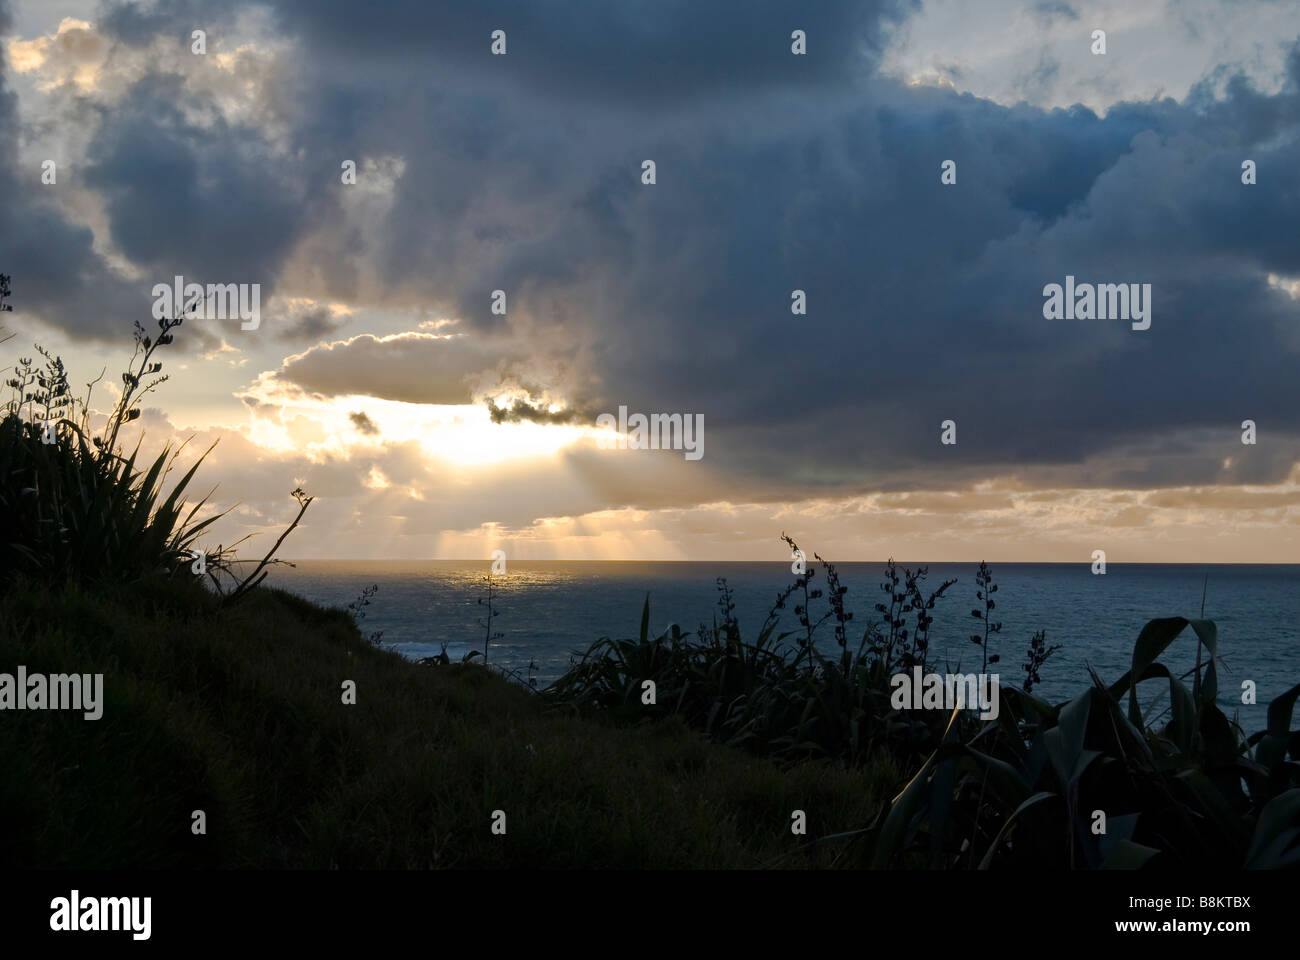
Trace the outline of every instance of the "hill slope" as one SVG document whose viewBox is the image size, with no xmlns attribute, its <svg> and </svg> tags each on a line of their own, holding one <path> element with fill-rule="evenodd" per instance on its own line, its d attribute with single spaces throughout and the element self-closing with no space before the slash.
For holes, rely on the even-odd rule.
<svg viewBox="0 0 1300 960">
<path fill-rule="evenodd" d="M 90 591 L 17 582 L 0 595 L 0 672 L 104 673 L 104 716 L 92 721 L 72 711 L 0 711 L 0 823 L 0 862 L 10 866 L 83 868 L 168 867 L 422 868 L 437 867 L 750 867 L 775 860 L 791 867 L 826 864 L 843 848 L 798 849 L 810 837 L 865 825 L 877 811 L 895 774 L 880 768 L 851 772 L 817 764 L 788 769 L 707 743 L 675 721 L 627 729 L 545 711 L 538 697 L 478 666 L 422 667 L 364 644 L 348 616 L 279 591 L 259 589 L 241 606 L 223 609 L 203 589 L 186 584 Z M 792 836 L 791 812 L 807 811 L 807 837 Z M 490 832 L 494 809 L 506 812 L 506 836 Z M 195 809 L 206 815 L 206 835 L 191 832 Z M 343 683 L 356 684 L 356 705 L 343 704 Z"/>
</svg>

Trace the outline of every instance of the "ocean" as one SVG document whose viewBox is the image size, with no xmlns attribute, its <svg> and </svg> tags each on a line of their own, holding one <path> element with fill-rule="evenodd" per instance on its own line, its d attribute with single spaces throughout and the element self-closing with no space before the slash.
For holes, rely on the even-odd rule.
<svg viewBox="0 0 1300 960">
<path fill-rule="evenodd" d="M 1300 565 L 1107 564 L 1105 575 L 1093 575 L 1090 564 L 1005 563 L 991 566 L 998 589 L 994 617 L 1004 625 L 989 647 L 1002 657 L 996 667 L 1002 686 L 1023 684 L 1025 654 L 1034 632 L 1045 629 L 1047 643 L 1064 645 L 1044 666 L 1034 692 L 1055 703 L 1078 694 L 1089 684 L 1089 664 L 1109 684 L 1129 668 L 1134 641 L 1147 620 L 1166 616 L 1199 617 L 1205 587 L 1204 616 L 1217 623 L 1220 648 L 1220 704 L 1230 715 L 1237 709 L 1248 732 L 1264 727 L 1267 703 L 1300 679 Z M 712 623 L 717 612 L 717 577 L 728 581 L 744 639 L 752 641 L 779 591 L 793 580 L 789 564 L 766 562 L 536 562 L 509 566 L 508 575 L 495 577 L 493 632 L 503 635 L 488 645 L 488 662 L 534 676 L 542 687 L 557 677 L 597 638 L 637 636 L 643 602 L 649 596 L 651 630 L 656 633 L 676 622 L 684 632 Z M 456 660 L 472 649 L 483 649 L 487 561 L 433 561 L 315 560 L 277 567 L 267 582 L 321 603 L 343 608 L 373 583 L 379 587 L 359 622 L 364 633 L 383 632 L 382 645 L 414 660 L 443 650 Z M 979 625 L 974 618 L 977 564 L 933 563 L 924 587 L 926 596 L 948 578 L 958 580 L 936 604 L 931 635 L 932 669 L 979 670 L 979 649 L 968 640 Z M 854 649 L 882 599 L 883 563 L 836 563 L 850 613 L 849 638 Z M 1189 627 L 1161 659 L 1180 673 L 1195 666 L 1196 643 Z M 835 651 L 830 621 L 819 632 L 819 650 Z M 1257 705 L 1241 705 L 1243 681 L 1255 682 Z M 779 630 L 798 630 L 791 600 Z M 820 568 L 813 586 L 826 588 Z M 901 561 L 899 568 L 925 566 Z"/>
</svg>

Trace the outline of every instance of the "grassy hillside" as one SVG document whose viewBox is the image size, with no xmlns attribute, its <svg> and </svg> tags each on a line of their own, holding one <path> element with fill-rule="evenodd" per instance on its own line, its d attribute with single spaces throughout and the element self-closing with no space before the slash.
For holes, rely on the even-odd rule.
<svg viewBox="0 0 1300 960">
<path fill-rule="evenodd" d="M 6 774 L 0 781 L 0 863 L 44 867 L 659 867 L 823 866 L 847 851 L 841 843 L 800 850 L 806 839 L 869 822 L 898 774 L 891 768 L 802 764 L 790 769 L 706 742 L 678 721 L 627 729 L 543 710 L 539 698 L 478 666 L 422 667 L 364 644 L 350 618 L 276 590 L 257 590 L 242 604 L 227 607 L 197 585 L 174 580 L 150 587 L 74 588 L 19 581 L 0 595 L 0 671 L 105 673 L 104 713 L 96 722 L 69 711 L 6 712 L 0 731 Z M 807 838 L 791 834 L 791 811 L 807 811 Z M 206 811 L 207 834 L 191 833 L 192 811 Z M 506 811 L 506 836 L 491 834 L 495 809 Z M 356 681 L 357 704 L 342 704 L 343 681 Z"/>
</svg>

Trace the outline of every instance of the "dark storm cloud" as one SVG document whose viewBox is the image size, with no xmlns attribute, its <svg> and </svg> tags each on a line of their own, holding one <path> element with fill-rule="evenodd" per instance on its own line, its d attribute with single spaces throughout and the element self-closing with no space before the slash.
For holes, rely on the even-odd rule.
<svg viewBox="0 0 1300 960">
<path fill-rule="evenodd" d="M 6 44 L 0 39 L 0 265 L 0 269 L 14 277 L 12 327 L 20 330 L 27 316 L 45 316 L 56 310 L 67 329 L 82 332 L 95 329 L 103 315 L 124 315 L 144 301 L 140 293 L 113 272 L 93 249 L 94 236 L 89 228 L 69 220 L 47 192 L 56 186 L 41 184 L 41 162 L 21 164 L 18 149 L 22 126 L 15 94 L 9 89 Z M 9 32 L 13 23 L 7 0 L 0 0 L 0 38 Z M 58 176 L 68 177 L 67 164 L 60 166 Z"/>
<path fill-rule="evenodd" d="M 15 304 L 78 337 L 119 341 L 133 320 L 149 317 L 154 283 L 170 283 L 176 274 L 198 283 L 262 283 L 262 297 L 270 296 L 283 259 L 306 231 L 311 215 L 329 210 L 323 197 L 307 198 L 304 179 L 270 152 L 262 130 L 225 122 L 204 98 L 187 90 L 180 75 L 154 72 L 134 83 L 119 102 L 98 106 L 64 87 L 60 123 L 84 124 L 94 129 L 84 158 L 57 157 L 59 184 L 42 185 L 39 158 L 20 164 L 17 150 L 22 127 L 7 90 L 0 105 L 0 160 L 6 200 L 0 212 L 0 262 L 16 279 Z M 110 240 L 144 276 L 133 281 L 113 269 L 95 249 L 92 230 L 74 221 L 56 202 L 58 186 L 72 182 L 98 191 L 108 216 Z M 188 341 L 202 349 L 220 342 L 212 331 L 200 331 Z M 190 118 L 198 113 L 208 118 L 202 124 Z"/>
<path fill-rule="evenodd" d="M 596 98 L 617 97 L 650 103 L 717 92 L 751 93 L 756 88 L 816 85 L 847 80 L 870 69 L 882 48 L 886 26 L 920 5 L 914 0 L 874 0 L 856 3 L 818 3 L 793 8 L 786 0 L 727 0 L 706 4 L 691 0 L 571 0 L 562 4 L 540 4 L 526 0 L 503 0 L 473 4 L 416 0 L 358 5 L 352 0 L 279 0 L 270 4 L 278 30 L 305 43 L 315 54 L 357 67 L 398 60 L 422 70 L 490 73 L 519 88 Z M 137 2 L 111 5 L 102 20 L 105 30 L 125 42 L 143 46 L 159 34 L 187 37 L 194 26 L 229 24 L 237 8 L 263 5 L 222 0 L 189 0 L 149 6 Z M 791 32 L 804 29 L 814 56 L 795 58 L 790 55 Z M 491 34 L 499 28 L 507 33 L 507 53 L 503 58 L 490 55 Z"/>
<path fill-rule="evenodd" d="M 633 409 L 698 411 L 715 426 L 709 456 L 741 472 L 774 480 L 816 477 L 822 483 L 884 482 L 923 465 L 940 484 L 988 464 L 1074 463 L 1141 437 L 1154 455 L 1139 474 L 1149 484 L 1219 479 L 1221 458 L 1244 450 L 1234 437 L 1190 466 L 1154 456 L 1161 440 L 1182 429 L 1229 425 L 1256 414 L 1274 424 L 1268 479 L 1277 480 L 1296 456 L 1298 383 L 1294 376 L 1296 304 L 1265 284 L 1266 271 L 1297 273 L 1297 194 L 1283 179 L 1299 160 L 1295 127 L 1264 127 L 1283 136 L 1267 144 L 1242 138 L 1232 103 L 1206 116 L 1166 104 L 1117 108 L 1103 121 L 1084 111 L 1009 110 L 941 93 L 879 89 L 874 110 L 853 111 L 809 131 L 789 120 L 747 144 L 728 142 L 724 131 L 705 151 L 659 167 L 698 189 L 659 192 L 635 207 L 641 246 L 676 235 L 693 255 L 638 263 L 613 278 L 627 292 L 618 315 L 624 333 L 601 367 Z M 1069 273 L 1088 281 L 1152 282 L 1156 294 L 1153 329 L 1139 334 L 1114 321 L 1044 321 L 1041 289 Z M 1240 160 L 1248 155 L 1278 176 L 1268 191 L 1240 184 Z M 960 423 L 957 447 L 939 445 L 939 421 L 952 417 Z M 810 317 L 789 315 L 789 290 L 808 290 Z M 959 186 L 938 186 L 939 161 L 958 160 Z M 1296 97 L 1294 79 L 1272 111 L 1285 117 Z M 1093 483 L 1133 480 L 1127 463 L 1123 475 L 1092 471 Z"/>
<path fill-rule="evenodd" d="M 494 366 L 498 342 L 526 341 L 537 355 L 572 354 L 585 374 L 572 408 L 704 414 L 710 465 L 737 478 L 736 497 L 944 485 L 1007 471 L 1098 485 L 1276 481 L 1300 453 L 1300 310 L 1266 275 L 1300 275 L 1295 225 L 1300 214 L 1300 57 L 1292 56 L 1282 92 L 1267 95 L 1236 79 L 1217 100 L 1207 84 L 1185 102 L 1117 103 L 1102 118 L 1083 108 L 1043 111 L 868 76 L 895 6 L 739 4 L 733 17 L 699 3 L 505 4 L 464 9 L 438 4 L 350 4 L 281 0 L 268 8 L 289 50 L 278 61 L 294 164 L 269 168 L 257 129 L 195 130 L 170 103 L 182 95 L 169 77 L 146 77 L 110 112 L 92 144 L 95 182 L 108 200 L 115 240 L 139 263 L 274 274 L 296 243 L 308 244 L 330 297 L 376 288 L 387 301 L 447 311 L 475 335 L 462 347 L 365 339 L 292 358 L 281 375 L 311 390 L 443 403 L 466 402 L 469 376 Z M 1123 320 L 1044 320 L 1042 288 L 1071 274 L 1081 282 L 1151 283 L 1152 329 L 1134 333 Z M 211 23 L 210 44 L 238 6 L 197 2 L 112 5 L 103 27 L 125 44 L 142 44 Z M 404 159 L 382 226 L 364 233 L 342 219 L 333 191 L 340 157 Z M 212 227 L 210 235 L 162 239 L 175 209 Z M 1259 448 L 1242 447 L 1233 430 L 1246 417 L 1262 424 Z M 491 57 L 488 34 L 499 26 L 509 33 L 509 55 Z M 789 31 L 808 30 L 809 56 L 790 55 Z M 942 420 L 958 421 L 958 445 L 939 445 Z M 807 291 L 809 316 L 790 314 L 791 290 Z M 1241 160 L 1257 161 L 1259 185 L 1240 184 Z M 490 313 L 492 290 L 509 293 L 507 316 Z M 958 184 L 940 185 L 940 163 L 957 161 Z M 640 184 L 642 160 L 657 162 L 657 184 Z"/>
<path fill-rule="evenodd" d="M 150 268 L 150 277 L 165 283 L 176 272 L 200 282 L 269 284 L 305 226 L 313 201 L 300 177 L 271 153 L 260 130 L 229 124 L 218 116 L 201 126 L 187 119 L 178 104 L 187 98 L 180 76 L 151 75 L 134 84 L 123 104 L 107 112 L 88 150 L 86 181 L 104 196 L 114 242 L 135 265 Z"/>
</svg>

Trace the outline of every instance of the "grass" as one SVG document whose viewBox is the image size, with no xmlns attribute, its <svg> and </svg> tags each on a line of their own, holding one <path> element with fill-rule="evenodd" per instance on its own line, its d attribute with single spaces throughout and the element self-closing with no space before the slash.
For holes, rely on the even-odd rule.
<svg viewBox="0 0 1300 960">
<path fill-rule="evenodd" d="M 849 771 L 817 762 L 786 768 L 707 742 L 679 721 L 623 729 L 545 710 L 540 698 L 478 666 L 419 667 L 364 642 L 345 611 L 328 611 L 281 591 L 261 589 L 233 608 L 194 584 L 175 582 L 110 589 L 18 582 L 0 596 L 0 662 L 42 672 L 104 672 L 106 701 L 102 719 L 89 722 L 74 712 L 11 712 L 0 726 L 0 756 L 6 757 L 6 776 L 0 780 L 0 861 L 12 867 L 124 868 L 732 867 L 832 865 L 845 851 L 830 844 L 804 848 L 808 839 L 873 818 L 900 774 L 886 765 Z M 491 835 L 491 814 L 498 808 L 507 814 L 507 835 Z M 791 812 L 806 810 L 808 836 L 791 834 Z M 356 706 L 342 704 L 341 683 L 350 679 L 358 685 Z M 192 835 L 192 811 L 207 815 L 207 835 Z"/>
</svg>

